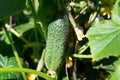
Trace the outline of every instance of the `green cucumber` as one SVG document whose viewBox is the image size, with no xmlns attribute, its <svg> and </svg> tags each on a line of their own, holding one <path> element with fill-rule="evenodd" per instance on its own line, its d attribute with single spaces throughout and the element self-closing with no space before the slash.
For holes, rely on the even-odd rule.
<svg viewBox="0 0 120 80">
<path fill-rule="evenodd" d="M 62 16 L 64 17 L 58 17 L 60 18 L 50 23 L 48 27 L 47 39 L 46 43 L 46 47 L 45 60 L 45 64 L 48 70 L 52 71 L 56 71 L 61 65 L 60 64 L 62 63 L 63 57 L 65 53 L 64 52 L 67 38 L 69 26 L 69 22 L 67 18 L 67 16 Z"/>
</svg>

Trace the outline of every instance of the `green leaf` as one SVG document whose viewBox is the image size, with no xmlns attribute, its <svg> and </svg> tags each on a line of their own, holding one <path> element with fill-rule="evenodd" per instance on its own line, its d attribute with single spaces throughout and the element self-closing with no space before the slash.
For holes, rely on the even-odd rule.
<svg viewBox="0 0 120 80">
<path fill-rule="evenodd" d="M 117 23 L 120 24 L 120 0 L 117 0 L 113 8 L 112 13 L 112 20 Z"/>
<path fill-rule="evenodd" d="M 25 8 L 25 0 L 0 0 L 0 12 L 1 10 L 0 15 L 0 19 L 3 19 L 10 16 L 15 14 L 21 11 Z"/>
<path fill-rule="evenodd" d="M 120 28 L 120 22 L 119 24 L 120 20 L 120 0 L 117 0 L 113 8 L 112 12 L 112 16 L 111 20 L 106 20 L 102 21 L 97 24 L 93 25 L 88 31 L 86 35 L 87 36 L 89 40 L 89 44 L 91 49 L 92 57 L 93 55 L 93 60 L 98 60 L 106 57 L 113 56 L 118 56 L 119 54 L 120 48 L 119 50 L 120 42 L 119 44 L 120 35 L 119 37 L 120 33 L 120 30 L 119 32 Z"/>
<path fill-rule="evenodd" d="M 93 57 L 93 60 L 98 60 L 106 57 L 113 56 L 118 56 L 120 51 L 120 47 L 119 49 L 120 44 L 119 39 L 120 41 L 120 25 L 119 25 L 115 23 L 110 20 L 105 20 L 107 21 L 102 21 L 97 24 L 93 25 L 88 31 L 86 35 L 87 36 L 89 40 L 89 44 L 91 49 L 91 53 Z"/>
<path fill-rule="evenodd" d="M 0 35 L 0 40 L 6 42 L 8 44 L 10 44 L 10 40 L 9 42 L 7 35 L 4 33 Z M 11 38 L 11 34 L 9 32 L 10 36 Z"/>
<path fill-rule="evenodd" d="M 108 71 L 114 71 L 116 68 L 114 64 L 114 62 L 115 62 L 119 59 L 115 57 L 109 57 L 109 59 L 107 59 L 105 58 L 97 62 L 93 65 L 93 68 L 98 69 L 104 69 Z"/>
<path fill-rule="evenodd" d="M 5 57 L 4 58 L 1 54 L 0 57 L 0 67 L 3 68 L 17 67 L 18 67 L 15 57 L 9 57 L 11 58 Z M 9 79 L 18 79 L 20 75 L 13 72 L 7 72 L 5 73 L 0 73 L 0 80 Z"/>
<path fill-rule="evenodd" d="M 29 22 L 30 23 L 22 24 L 20 25 L 15 27 L 15 30 L 21 35 L 19 36 L 23 36 L 23 34 L 31 29 L 35 28 L 34 27 L 34 22 L 32 18 Z"/>
<path fill-rule="evenodd" d="M 109 80 L 119 80 L 120 74 L 120 60 L 118 60 L 113 64 L 116 66 L 116 70 L 112 72 L 109 73 L 111 73 L 110 76 L 109 78 L 108 76 Z"/>
<path fill-rule="evenodd" d="M 109 80 L 119 80 L 120 74 L 120 66 L 114 71 L 116 72 L 111 73 L 111 78 L 110 76 Z"/>
</svg>

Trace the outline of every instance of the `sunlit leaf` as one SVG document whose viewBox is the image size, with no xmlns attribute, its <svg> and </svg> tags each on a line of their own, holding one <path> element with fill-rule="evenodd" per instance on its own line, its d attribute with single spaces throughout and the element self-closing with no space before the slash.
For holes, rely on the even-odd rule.
<svg viewBox="0 0 120 80">
<path fill-rule="evenodd" d="M 97 24 L 93 25 L 88 31 L 86 35 L 87 36 L 89 40 L 89 44 L 91 49 L 92 57 L 93 55 L 93 60 L 99 60 L 99 59 L 111 56 L 118 56 L 120 51 L 120 47 L 119 49 L 120 44 L 119 39 L 120 41 L 120 25 L 119 25 L 115 23 L 110 20 L 105 20 L 107 21 L 102 21 Z"/>
<path fill-rule="evenodd" d="M 120 22 L 119 24 L 120 20 L 120 0 L 118 0 L 115 4 L 115 5 L 112 12 L 112 19 L 110 20 L 105 20 L 98 23 L 92 26 L 88 31 L 86 35 L 87 36 L 89 40 L 89 44 L 91 49 L 91 53 L 93 57 L 93 60 L 98 60 L 106 57 L 113 56 L 118 56 L 120 51 L 120 47 L 119 49 L 120 43 L 119 44 L 120 36 Z"/>
</svg>

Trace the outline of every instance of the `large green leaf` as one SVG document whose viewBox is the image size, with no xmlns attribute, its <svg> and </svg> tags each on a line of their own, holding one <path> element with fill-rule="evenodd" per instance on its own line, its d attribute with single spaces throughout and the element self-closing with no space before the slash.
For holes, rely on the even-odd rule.
<svg viewBox="0 0 120 80">
<path fill-rule="evenodd" d="M 106 57 L 113 56 L 118 56 L 120 51 L 120 47 L 119 49 L 120 43 L 119 41 L 120 37 L 120 22 L 119 24 L 120 20 L 120 0 L 119 0 L 115 3 L 112 13 L 112 19 L 110 20 L 105 20 L 93 25 L 88 31 L 86 35 L 88 37 L 89 41 L 89 45 L 91 49 L 91 53 L 93 57 L 93 60 L 98 60 Z"/>
<path fill-rule="evenodd" d="M 10 57 L 10 58 L 2 56 L 1 54 L 0 56 L 0 66 L 1 68 L 12 67 L 18 67 L 15 57 Z M 11 79 L 18 79 L 20 75 L 16 74 L 18 73 L 11 72 L 7 72 L 5 73 L 0 73 L 0 80 Z"/>
<path fill-rule="evenodd" d="M 94 60 L 98 60 L 105 57 L 112 56 L 118 56 L 120 51 L 120 47 L 119 49 L 120 44 L 119 39 L 120 41 L 120 25 L 119 25 L 115 23 L 110 20 L 105 20 L 107 21 L 102 21 L 97 24 L 93 25 L 88 31 L 86 35 L 88 37 L 89 41 L 89 43 L 91 50 L 92 55 Z"/>
<path fill-rule="evenodd" d="M 0 0 L 0 12 L 1 10 L 0 15 L 0 19 L 3 19 L 12 15 L 13 15 L 22 10 L 25 8 L 25 0 Z"/>
</svg>

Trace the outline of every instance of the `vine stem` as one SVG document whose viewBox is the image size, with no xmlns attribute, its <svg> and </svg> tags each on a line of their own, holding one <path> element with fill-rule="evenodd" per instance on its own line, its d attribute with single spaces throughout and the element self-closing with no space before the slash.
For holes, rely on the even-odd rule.
<svg viewBox="0 0 120 80">
<path fill-rule="evenodd" d="M 67 76 L 67 80 L 69 80 L 69 76 L 67 66 L 65 66 L 66 76 Z"/>
<path fill-rule="evenodd" d="M 10 41 L 12 49 L 14 54 L 19 67 L 22 68 L 22 63 L 21 65 L 20 59 L 18 55 L 17 51 L 13 43 L 12 39 L 11 39 L 9 34 L 5 26 L 4 25 L 4 29 L 8 39 Z M 21 73 L 23 77 L 24 80 L 26 80 L 26 77 L 24 73 Z"/>
<path fill-rule="evenodd" d="M 74 80 L 77 80 L 77 67 L 76 62 L 76 58 L 74 58 L 74 62 L 73 71 L 73 76 Z M 75 48 L 74 52 L 76 53 L 77 51 L 79 41 L 77 40 L 76 39 Z"/>
<path fill-rule="evenodd" d="M 36 22 L 37 20 L 35 8 L 34 2 L 32 0 L 28 0 L 28 3 L 32 12 L 32 13 L 34 20 L 34 28 L 35 40 L 37 42 L 39 42 L 38 33 L 38 27 Z M 39 58 L 39 53 L 37 49 L 33 47 L 34 52 L 37 58 Z"/>
<path fill-rule="evenodd" d="M 88 42 L 82 46 L 79 50 L 78 54 L 81 54 L 89 47 Z"/>
<path fill-rule="evenodd" d="M 77 54 L 73 54 L 73 57 L 80 58 L 92 58 L 92 55 L 83 55 Z"/>
<path fill-rule="evenodd" d="M 0 68 L 0 72 L 19 72 L 23 73 L 21 72 L 28 73 L 35 74 L 47 80 L 52 80 L 54 79 L 42 72 L 37 71 L 32 69 L 24 68 Z"/>
<path fill-rule="evenodd" d="M 34 27 L 35 25 L 34 29 L 35 33 L 35 38 L 38 43 L 38 39 L 37 30 L 36 17 L 36 12 L 33 4 L 31 0 L 28 0 L 28 2 L 30 6 L 30 8 L 32 12 L 32 14 L 34 18 Z"/>
<path fill-rule="evenodd" d="M 77 26 L 73 17 L 71 13 L 71 7 L 68 7 L 68 17 L 70 21 L 72 26 L 74 27 L 72 28 L 76 28 Z"/>
<path fill-rule="evenodd" d="M 68 17 L 72 26 L 74 29 L 74 31 L 76 27 L 77 29 L 77 25 L 71 13 L 71 7 L 68 7 Z M 72 72 L 73 76 L 73 79 L 76 80 L 77 80 L 77 76 L 76 71 L 77 70 L 76 63 L 76 59 L 74 58 L 73 73 Z M 77 40 L 76 39 L 75 48 L 74 52 L 76 53 L 79 41 Z"/>
</svg>

